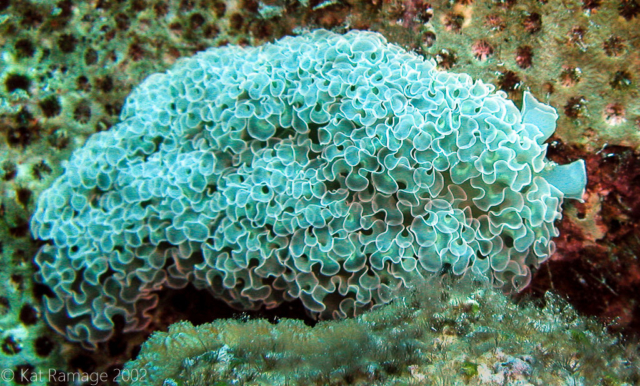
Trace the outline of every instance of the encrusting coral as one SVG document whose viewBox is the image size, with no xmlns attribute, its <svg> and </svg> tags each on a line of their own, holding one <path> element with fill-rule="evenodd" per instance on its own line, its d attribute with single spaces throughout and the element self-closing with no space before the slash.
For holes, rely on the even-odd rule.
<svg viewBox="0 0 640 386">
<path fill-rule="evenodd" d="M 459 281 L 439 278 L 420 283 L 417 290 L 405 293 L 395 301 L 358 317 L 339 321 L 324 321 L 311 328 L 296 320 L 282 319 L 272 324 L 263 319 L 221 320 L 197 326 L 187 322 L 176 323 L 166 332 L 155 332 L 142 347 L 140 354 L 123 368 L 122 384 L 140 386 L 271 385 L 607 385 L 631 386 L 640 380 L 638 353 L 634 343 L 621 341 L 618 337 L 607 334 L 599 323 L 580 317 L 567 303 L 548 292 L 541 307 L 526 301 L 516 305 L 504 295 L 482 284 L 474 283 L 466 277 Z"/>
<path fill-rule="evenodd" d="M 56 296 L 46 299 L 46 318 L 56 330 L 90 347 L 111 337 L 114 315 L 124 316 L 126 331 L 143 329 L 148 322 L 146 312 L 157 304 L 156 292 L 165 287 L 179 288 L 189 283 L 207 289 L 237 308 L 273 307 L 298 297 L 314 316 L 343 317 L 388 302 L 414 278 L 448 270 L 457 276 L 470 271 L 507 290 L 526 287 L 534 269 L 551 255 L 563 197 L 581 198 L 586 181 L 583 161 L 561 166 L 545 160 L 546 140 L 555 131 L 556 111 L 525 93 L 521 112 L 501 93 L 469 76 L 437 71 L 434 63 L 386 42 L 380 34 L 354 31 L 343 36 L 321 30 L 254 48 L 214 48 L 177 63 L 170 72 L 151 76 L 128 97 L 118 125 L 94 136 L 72 156 L 63 173 L 40 197 L 30 228 L 36 238 L 53 241 L 36 255 L 40 281 L 50 287 Z"/>
</svg>

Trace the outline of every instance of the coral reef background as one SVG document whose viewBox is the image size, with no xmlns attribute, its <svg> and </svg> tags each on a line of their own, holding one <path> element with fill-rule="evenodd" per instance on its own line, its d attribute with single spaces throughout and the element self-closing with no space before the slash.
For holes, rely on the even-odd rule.
<svg viewBox="0 0 640 386">
<path fill-rule="evenodd" d="M 0 0 L 0 191 L 0 250 L 3 267 L 0 273 L 0 362 L 14 369 L 114 370 L 136 354 L 146 335 L 118 336 L 105 346 L 106 355 L 87 353 L 52 334 L 41 318 L 41 299 L 47 290 L 34 284 L 32 259 L 39 245 L 30 239 L 28 221 L 40 192 L 61 172 L 61 163 L 92 134 L 114 125 L 125 96 L 149 74 L 164 70 L 177 59 L 208 47 L 229 44 L 258 44 L 308 29 L 321 27 L 343 32 L 349 29 L 368 29 L 382 32 L 389 41 L 436 59 L 440 67 L 492 83 L 518 101 L 524 89 L 557 108 L 560 116 L 558 132 L 551 140 L 549 157 L 563 164 L 583 157 L 587 162 L 589 181 L 584 204 L 569 204 L 561 223 L 557 254 L 537 273 L 525 295 L 541 297 L 550 289 L 566 297 L 579 312 L 600 317 L 614 331 L 637 332 L 640 328 L 640 308 L 636 302 L 640 284 L 639 242 L 640 188 L 640 101 L 638 90 L 640 65 L 640 4 L 637 0 L 548 2 L 515 0 L 497 1 L 293 1 L 266 0 L 216 1 L 46 1 Z M 164 294 L 151 329 L 165 329 L 170 323 L 184 318 L 196 323 L 232 315 L 201 311 L 205 303 L 210 311 L 210 296 L 187 291 Z M 299 316 L 302 308 L 293 303 L 277 315 Z"/>
</svg>

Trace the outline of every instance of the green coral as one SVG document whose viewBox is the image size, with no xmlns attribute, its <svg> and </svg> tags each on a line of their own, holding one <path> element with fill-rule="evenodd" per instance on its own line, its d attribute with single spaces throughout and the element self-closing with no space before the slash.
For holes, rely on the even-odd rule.
<svg viewBox="0 0 640 386">
<path fill-rule="evenodd" d="M 140 386 L 181 385 L 202 386 L 217 382 L 250 385 L 315 385 L 338 384 L 373 385 L 432 384 L 494 385 L 499 384 L 564 384 L 574 382 L 591 385 L 632 385 L 640 378 L 638 352 L 634 344 L 624 344 L 595 321 L 579 317 L 565 301 L 552 294 L 547 294 L 543 309 L 527 301 L 515 304 L 502 294 L 482 284 L 463 279 L 455 282 L 433 280 L 423 284 L 417 292 L 406 293 L 394 302 L 353 319 L 323 322 L 313 327 L 306 326 L 301 321 L 285 319 L 270 323 L 265 320 L 221 320 L 195 327 L 186 321 L 172 325 L 168 332 L 155 332 L 143 346 L 138 358 L 125 366 L 125 370 L 145 370 L 148 376 L 134 384 Z M 477 304 L 478 312 L 471 311 Z"/>
</svg>

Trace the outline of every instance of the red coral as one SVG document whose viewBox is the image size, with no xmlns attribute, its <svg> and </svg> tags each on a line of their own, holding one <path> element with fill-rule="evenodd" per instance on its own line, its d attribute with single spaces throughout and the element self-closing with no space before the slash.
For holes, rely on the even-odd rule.
<svg viewBox="0 0 640 386">
<path fill-rule="evenodd" d="M 520 68 L 525 69 L 529 68 L 532 64 L 533 52 L 530 46 L 525 45 L 517 48 L 516 53 L 516 57 L 515 61 Z"/>
<path fill-rule="evenodd" d="M 493 55 L 494 49 L 486 40 L 480 40 L 473 43 L 472 48 L 472 52 L 475 58 L 481 61 L 485 61 L 489 56 Z"/>
<path fill-rule="evenodd" d="M 581 75 L 581 70 L 576 67 L 566 66 L 562 66 L 562 71 L 560 75 L 560 81 L 563 86 L 567 87 L 571 87 L 576 85 L 580 81 Z"/>
<path fill-rule="evenodd" d="M 609 103 L 605 108 L 603 114 L 606 122 L 611 125 L 618 125 L 626 121 L 626 112 L 624 106 L 619 103 Z"/>
<path fill-rule="evenodd" d="M 603 48 L 607 56 L 614 57 L 621 56 L 624 51 L 627 48 L 622 39 L 616 36 L 612 36 L 603 43 Z"/>
<path fill-rule="evenodd" d="M 540 14 L 536 13 L 531 13 L 530 15 L 526 17 L 523 21 L 523 26 L 524 24 L 525 31 L 531 34 L 538 32 L 542 29 L 542 19 Z"/>
<path fill-rule="evenodd" d="M 452 32 L 460 32 L 464 23 L 464 15 L 454 12 L 449 12 L 444 16 L 443 21 L 446 30 Z"/>
<path fill-rule="evenodd" d="M 503 31 L 506 27 L 506 25 L 503 18 L 500 16 L 496 14 L 490 14 L 486 16 L 485 21 L 485 25 L 491 29 L 489 30 L 499 31 Z"/>
</svg>

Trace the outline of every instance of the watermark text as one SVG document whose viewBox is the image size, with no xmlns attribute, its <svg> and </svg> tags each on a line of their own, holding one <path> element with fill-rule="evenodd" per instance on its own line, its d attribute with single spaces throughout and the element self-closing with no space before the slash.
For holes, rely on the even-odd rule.
<svg viewBox="0 0 640 386">
<path fill-rule="evenodd" d="M 132 382 L 145 380 L 147 373 L 145 369 L 116 369 L 111 372 L 92 372 L 70 371 L 66 372 L 55 369 L 41 370 L 35 370 L 31 368 L 17 368 L 15 369 L 4 369 L 0 370 L 0 381 L 9 382 L 14 381 L 19 384 L 37 383 L 54 383 L 83 384 L 93 386 L 106 382 L 110 380 L 117 382 Z"/>
</svg>

